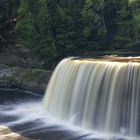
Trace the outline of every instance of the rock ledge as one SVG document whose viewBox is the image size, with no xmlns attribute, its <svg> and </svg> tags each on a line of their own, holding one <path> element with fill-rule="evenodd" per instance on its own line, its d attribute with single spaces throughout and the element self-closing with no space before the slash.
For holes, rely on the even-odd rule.
<svg viewBox="0 0 140 140">
<path fill-rule="evenodd" d="M 12 132 L 13 131 L 9 128 L 5 126 L 0 126 L 0 140 L 32 140 L 32 139 L 24 137 L 16 133 Z"/>
</svg>

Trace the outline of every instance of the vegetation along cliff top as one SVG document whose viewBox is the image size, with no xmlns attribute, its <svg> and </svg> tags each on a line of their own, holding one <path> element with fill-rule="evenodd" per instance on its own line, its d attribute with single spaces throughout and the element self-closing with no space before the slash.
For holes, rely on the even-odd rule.
<svg viewBox="0 0 140 140">
<path fill-rule="evenodd" d="M 58 61 L 65 57 L 70 56 L 82 55 L 83 56 L 92 56 L 101 52 L 108 52 L 124 50 L 124 52 L 130 51 L 137 52 L 140 50 L 140 5 L 139 0 L 113 0 L 115 1 L 109 0 L 105 1 L 99 0 L 83 0 L 75 1 L 67 0 L 63 1 L 49 0 L 29 0 L 0 0 L 0 48 L 1 52 L 9 47 L 14 46 L 16 44 L 20 44 L 31 51 L 32 55 L 39 60 L 45 69 L 50 69 L 54 67 Z M 18 49 L 13 47 L 12 50 Z"/>
</svg>

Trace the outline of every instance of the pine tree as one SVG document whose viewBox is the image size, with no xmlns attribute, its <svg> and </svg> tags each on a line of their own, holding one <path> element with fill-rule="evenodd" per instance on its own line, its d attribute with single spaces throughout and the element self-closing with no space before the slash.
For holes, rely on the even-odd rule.
<svg viewBox="0 0 140 140">
<path fill-rule="evenodd" d="M 20 2 L 18 1 L 20 0 L 1 0 L 0 3 L 0 40 L 1 46 L 6 43 L 6 44 L 9 43 L 10 39 L 13 37 L 13 33 L 16 21 L 18 19 L 17 12 L 18 7 Z"/>
<path fill-rule="evenodd" d="M 88 49 L 95 50 L 100 50 L 102 45 L 103 50 L 104 49 L 106 48 L 107 34 L 107 25 L 105 19 L 105 14 L 104 10 L 105 4 L 104 0 L 86 0 L 85 3 L 83 11 L 83 16 L 85 23 L 84 21 L 85 26 L 83 32 L 85 36 L 87 39 L 87 43 Z"/>
</svg>

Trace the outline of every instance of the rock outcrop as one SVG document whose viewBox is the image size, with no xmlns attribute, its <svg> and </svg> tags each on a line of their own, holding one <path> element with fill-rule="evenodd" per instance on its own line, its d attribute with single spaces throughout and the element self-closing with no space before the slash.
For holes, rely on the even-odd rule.
<svg viewBox="0 0 140 140">
<path fill-rule="evenodd" d="M 9 128 L 4 126 L 0 126 L 0 140 L 32 140 L 29 138 L 27 138 L 20 135 L 16 133 L 12 132 L 13 131 Z"/>
<path fill-rule="evenodd" d="M 45 90 L 50 77 L 52 72 L 40 69 L 34 68 L 23 68 L 15 66 L 10 66 L 1 64 L 0 67 L 0 88 L 4 88 L 21 89 L 26 90 L 39 92 L 43 93 Z"/>
</svg>

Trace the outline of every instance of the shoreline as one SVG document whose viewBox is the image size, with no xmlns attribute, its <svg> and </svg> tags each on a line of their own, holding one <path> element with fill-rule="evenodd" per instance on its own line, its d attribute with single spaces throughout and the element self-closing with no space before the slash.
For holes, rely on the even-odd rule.
<svg viewBox="0 0 140 140">
<path fill-rule="evenodd" d="M 9 128 L 6 126 L 0 126 L 0 140 L 33 140 L 33 139 L 22 136 L 19 134 L 14 132 Z M 34 140 L 35 140 L 35 139 L 34 138 Z"/>
<path fill-rule="evenodd" d="M 0 64 L 0 88 L 3 89 L 12 89 L 28 91 L 34 92 L 42 94 L 44 94 L 45 91 L 47 87 L 47 85 L 52 74 L 52 71 L 42 70 L 43 69 L 29 68 L 24 68 L 15 66 L 11 66 Z"/>
</svg>

